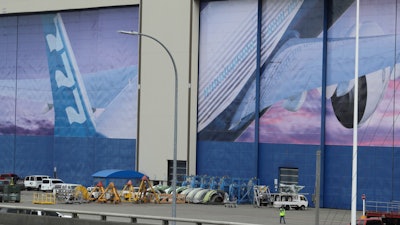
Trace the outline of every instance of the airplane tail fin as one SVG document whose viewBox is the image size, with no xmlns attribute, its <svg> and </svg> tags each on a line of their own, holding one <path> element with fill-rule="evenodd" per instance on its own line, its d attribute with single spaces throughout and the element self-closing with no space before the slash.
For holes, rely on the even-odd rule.
<svg viewBox="0 0 400 225">
<path fill-rule="evenodd" d="M 61 16 L 58 12 L 57 14 L 47 14 L 42 16 L 43 28 L 45 38 L 48 61 L 55 115 L 55 121 L 54 136 L 60 136 L 76 137 L 83 136 L 94 136 L 96 133 L 95 125 L 90 104 L 81 75 L 78 68 Z"/>
</svg>

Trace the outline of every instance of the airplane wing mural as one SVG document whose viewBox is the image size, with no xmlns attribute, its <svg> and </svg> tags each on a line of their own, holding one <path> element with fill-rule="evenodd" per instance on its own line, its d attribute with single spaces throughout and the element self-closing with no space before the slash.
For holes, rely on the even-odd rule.
<svg viewBox="0 0 400 225">
<path fill-rule="evenodd" d="M 315 89 L 321 86 L 320 80 L 321 72 L 321 58 L 320 51 L 322 47 L 320 40 L 295 40 L 291 39 L 280 50 L 268 64 L 262 75 L 261 86 L 261 106 L 263 110 L 277 102 L 285 99 L 292 102 L 285 105 L 286 109 L 293 111 L 298 109 L 298 101 L 293 101 L 297 96 L 301 97 L 303 92 Z M 395 38 L 393 34 L 389 36 L 371 37 L 360 38 L 361 45 L 378 46 L 374 48 L 362 48 L 359 54 L 359 61 L 360 65 L 366 65 L 359 68 L 360 77 L 385 69 L 394 65 L 394 50 L 393 45 Z M 330 54 L 330 60 L 341 66 L 332 66 L 332 71 L 335 75 L 327 83 L 328 86 L 339 84 L 347 81 L 350 76 L 354 74 L 354 39 L 348 39 L 330 40 L 329 42 L 333 48 L 339 50 L 336 54 Z M 241 129 L 241 124 L 247 123 L 246 118 L 254 117 L 255 101 L 255 96 L 247 94 L 244 98 L 232 120 L 230 125 L 230 129 Z M 336 92 L 337 96 L 342 96 L 341 92 L 346 93 L 351 90 L 352 86 L 350 85 L 351 89 L 343 91 L 338 87 Z M 253 84 L 247 93 L 255 93 L 255 82 Z M 389 76 L 386 76 L 383 83 L 387 84 Z M 394 69 L 389 69 L 387 75 Z M 300 58 L 302 60 L 295 60 Z"/>
<path fill-rule="evenodd" d="M 122 49 L 127 50 L 118 55 L 113 55 L 114 58 L 131 58 L 121 63 L 117 62 L 113 65 L 101 65 L 93 67 L 93 62 L 85 63 L 91 60 L 83 51 L 97 51 L 93 49 L 85 49 L 80 42 L 74 41 L 80 51 L 79 60 L 77 60 L 61 13 L 33 15 L 31 20 L 36 21 L 37 25 L 32 25 L 33 29 L 37 29 L 32 39 L 36 41 L 41 51 L 36 51 L 37 59 L 41 64 L 41 75 L 31 75 L 25 79 L 17 78 L 7 79 L 4 74 L 0 76 L 0 85 L 1 91 L 0 98 L 10 101 L 17 99 L 16 104 L 19 108 L 16 123 L 22 129 L 35 129 L 31 127 L 39 127 L 41 122 L 46 121 L 46 125 L 53 129 L 54 136 L 69 136 L 73 137 L 100 136 L 112 138 L 136 138 L 136 133 L 137 69 L 137 43 L 123 39 L 118 39 L 118 36 L 109 38 L 114 46 L 118 46 L 118 41 L 129 43 L 131 51 L 124 45 Z M 118 35 L 113 27 L 112 32 L 101 34 L 103 39 L 99 39 L 100 48 L 106 50 L 108 42 L 104 36 Z M 133 15 L 132 8 L 125 10 L 119 10 L 119 14 Z M 69 24 L 74 23 L 74 16 L 66 16 Z M 83 63 L 85 74 L 82 74 L 78 64 Z M 117 26 L 124 26 L 133 29 L 131 24 L 123 23 Z M 102 26 L 111 28 L 107 22 L 103 22 Z M 6 127 L 10 122 L 3 121 L 2 126 Z M 30 125 L 21 121 L 22 120 L 31 121 Z M 28 35 L 18 34 L 22 37 L 31 37 Z M 72 34 L 80 33 L 79 31 L 73 30 Z M 26 107 L 28 114 L 22 113 Z M 102 69 L 95 67 L 109 67 Z M 106 60 L 112 62 L 117 60 Z M 77 28 L 69 25 L 73 29 Z M 33 126 L 32 123 L 38 123 Z"/>
</svg>

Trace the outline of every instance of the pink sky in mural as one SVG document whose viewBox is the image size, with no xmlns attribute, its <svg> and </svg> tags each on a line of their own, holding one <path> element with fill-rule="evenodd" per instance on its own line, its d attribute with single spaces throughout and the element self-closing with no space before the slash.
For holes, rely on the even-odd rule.
<svg viewBox="0 0 400 225">
<path fill-rule="evenodd" d="M 282 107 L 282 102 L 275 104 L 269 108 L 267 112 L 262 115 L 260 119 L 260 142 L 265 143 L 281 143 L 304 144 L 312 144 L 319 145 L 320 141 L 321 121 L 320 114 L 321 110 L 319 106 L 322 98 L 318 90 L 313 90 L 308 93 L 307 99 L 303 106 L 296 112 L 292 112 L 288 111 Z M 371 117 L 365 123 L 358 127 L 358 145 L 363 146 L 400 146 L 400 141 L 398 138 L 392 139 L 395 135 L 400 133 L 400 121 L 395 121 L 399 116 L 400 112 L 400 108 L 399 104 L 393 104 L 393 101 L 400 102 L 400 91 L 394 92 L 395 89 L 399 90 L 400 86 L 400 80 L 390 81 L 384 97 Z M 342 126 L 337 119 L 333 111 L 330 100 L 328 98 L 326 113 L 326 132 L 325 143 L 329 145 L 353 145 L 353 129 L 348 129 Z M 237 140 L 239 142 L 249 142 L 254 141 L 254 121 L 243 133 Z"/>
</svg>

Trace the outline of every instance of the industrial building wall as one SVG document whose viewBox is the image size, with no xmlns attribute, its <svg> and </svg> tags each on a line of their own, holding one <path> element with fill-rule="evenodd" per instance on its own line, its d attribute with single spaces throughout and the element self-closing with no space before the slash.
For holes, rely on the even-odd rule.
<svg viewBox="0 0 400 225">
<path fill-rule="evenodd" d="M 170 180 L 172 171 L 168 169 L 168 161 L 173 161 L 174 145 L 174 137 L 175 131 L 177 136 L 176 151 L 178 160 L 186 162 L 187 168 L 183 167 L 180 174 L 196 174 L 196 125 L 197 63 L 198 16 L 199 6 L 197 1 L 142 1 L 141 6 L 140 28 L 142 33 L 150 35 L 161 41 L 172 55 L 172 59 L 168 55 L 166 51 L 157 43 L 151 39 L 142 37 L 141 41 L 140 56 L 139 98 L 138 149 L 138 169 L 142 172 L 149 175 L 152 179 L 164 181 Z M 172 60 L 176 64 L 177 70 L 176 78 Z M 175 110 L 175 95 L 177 91 L 177 110 Z M 174 129 L 175 116 L 177 116 L 177 130 Z M 184 179 L 180 175 L 179 180 Z M 177 86 L 174 85 L 177 80 Z"/>
<path fill-rule="evenodd" d="M 275 180 L 280 181 L 280 169 L 293 169 L 299 172 L 294 182 L 304 186 L 310 200 L 314 192 L 315 180 L 316 150 L 322 150 L 322 203 L 323 207 L 350 208 L 353 126 L 358 128 L 359 163 L 358 168 L 358 195 L 365 193 L 370 200 L 383 201 L 399 200 L 397 195 L 399 170 L 397 153 L 400 145 L 398 116 L 400 112 L 399 105 L 399 74 L 397 70 L 398 44 L 398 9 L 395 1 L 362 1 L 360 9 L 359 84 L 359 124 L 353 124 L 355 46 L 356 18 L 355 1 L 267 1 L 233 1 L 202 1 L 200 16 L 198 122 L 197 175 L 246 178 L 257 177 L 261 184 L 275 187 Z M 361 200 L 357 207 L 361 210 Z"/>
<path fill-rule="evenodd" d="M 139 170 L 155 180 L 168 181 L 168 160 L 173 160 L 174 76 L 171 60 L 161 46 L 149 39 L 143 39 L 140 48 L 138 37 L 117 34 L 117 30 L 134 30 L 143 32 L 160 40 L 171 52 L 176 63 L 179 77 L 178 140 L 178 160 L 186 162 L 184 173 L 195 173 L 196 165 L 196 108 L 189 105 L 196 105 L 197 79 L 197 62 L 198 4 L 194 1 L 168 1 L 168 3 L 153 1 L 130 1 L 70 1 L 61 3 L 50 1 L 1 1 L 1 17 L 3 33 L 10 29 L 13 36 L 3 35 L 2 44 L 8 48 L 7 60 L 3 60 L 1 76 L 3 80 L 3 88 L 12 88 L 2 97 L 8 100 L 2 102 L 6 120 L 1 132 L 1 156 L 7 163 L 2 164 L 1 172 L 15 172 L 22 176 L 37 173 L 50 174 L 57 169 L 57 175 L 68 182 L 90 184 L 90 175 L 98 170 L 111 168 Z M 28 65 L 36 71 L 38 61 L 42 72 L 32 71 L 26 73 L 45 77 L 38 84 L 24 79 L 23 71 L 15 68 Z M 75 85 L 71 86 L 71 93 L 65 87 L 71 84 L 59 81 L 59 74 L 64 74 L 68 79 L 74 76 L 76 84 L 80 83 L 75 73 L 82 75 L 81 88 L 74 89 Z M 53 53 L 53 47 L 49 41 L 53 39 L 62 41 L 68 56 L 75 56 L 65 61 L 62 54 L 63 48 L 58 49 L 59 55 Z M 41 46 L 30 52 L 27 59 L 20 60 L 20 52 L 33 46 Z M 49 93 L 37 99 L 23 90 L 35 85 L 34 94 Z M 66 110 L 71 99 L 80 100 L 75 102 L 75 115 Z M 125 63 L 110 72 L 110 62 L 125 61 Z M 45 118 L 39 111 L 41 105 L 48 105 Z M 42 24 L 47 24 L 48 28 L 41 36 Z M 50 49 L 46 60 L 46 41 Z M 94 74 L 99 74 L 96 79 L 86 79 Z M 72 72 L 68 72 L 66 64 L 73 67 Z M 107 30 L 98 29 L 102 24 L 106 25 Z M 33 37 L 37 38 L 38 42 L 28 41 Z M 98 106 L 103 100 L 108 106 Z M 35 53 L 42 58 L 33 60 Z M 112 25 L 108 25 L 110 21 L 119 21 Z M 36 32 L 25 32 L 27 28 Z M 30 100 L 24 100 L 23 96 L 28 96 Z M 27 115 L 23 109 L 29 107 Z M 29 124 L 20 120 L 31 120 Z M 67 69 L 59 71 L 59 66 Z M 139 48 L 141 56 L 139 61 Z"/>
<path fill-rule="evenodd" d="M 2 94 L 12 94 L 11 104 L 5 104 L 10 96 L 3 96 L 1 103 L 5 118 L 15 122 L 10 127 L 4 126 L 0 140 L 1 157 L 4 161 L 0 169 L 5 172 L 12 171 L 27 173 L 51 173 L 56 165 L 58 175 L 70 182 L 88 182 L 89 175 L 98 170 L 117 166 L 121 169 L 136 169 L 156 180 L 168 180 L 168 164 L 173 158 L 173 133 L 178 133 L 177 148 L 178 160 L 187 162 L 187 174 L 248 178 L 255 177 L 263 184 L 273 187 L 281 168 L 299 169 L 298 181 L 310 195 L 314 192 L 316 151 L 320 149 L 323 156 L 322 199 L 324 207 L 350 208 L 352 121 L 354 57 L 355 0 L 328 1 L 331 10 L 328 17 L 324 17 L 325 6 L 323 0 L 271 1 L 266 0 L 236 1 L 141 1 L 85 1 L 84 5 L 78 0 L 55 5 L 51 1 L 19 2 L 2 0 L 0 21 L 31 21 L 36 12 L 76 9 L 80 12 L 96 12 L 98 7 L 123 5 L 122 9 L 137 7 L 137 26 L 125 26 L 120 29 L 136 30 L 159 39 L 171 52 L 178 68 L 178 87 L 174 87 L 174 73 L 171 60 L 159 44 L 142 36 L 140 47 L 137 37 L 118 35 L 114 37 L 127 44 L 119 52 L 130 52 L 130 57 L 108 56 L 113 59 L 131 58 L 138 61 L 130 62 L 126 74 L 136 70 L 137 78 L 121 76 L 122 83 L 135 84 L 138 96 L 125 99 L 137 103 L 137 121 L 137 133 L 122 138 L 123 131 L 115 138 L 105 135 L 94 134 L 89 122 L 77 134 L 71 135 L 64 129 L 41 128 L 40 135 L 36 135 L 35 124 L 28 120 L 22 122 L 16 117 L 25 118 L 34 107 L 25 108 L 26 100 L 16 100 L 26 95 L 26 79 L 33 74 L 25 73 L 17 78 L 2 77 Z M 399 121 L 399 78 L 397 69 L 398 45 L 397 8 L 393 0 L 378 4 L 374 1 L 361 1 L 360 81 L 359 162 L 359 180 L 358 193 L 365 193 L 370 200 L 385 201 L 398 200 L 399 178 Z M 65 27 L 68 33 L 86 14 L 62 21 L 72 23 Z M 10 46 L 29 40 L 12 38 L 0 42 Z M 178 111 L 174 110 L 174 89 L 178 90 Z M 62 125 L 67 117 L 49 116 Z M 33 33 L 21 28 L 17 34 L 21 37 Z M 178 113 L 178 129 L 174 130 L 174 113 Z M 17 130 L 17 123 L 33 129 Z M 122 130 L 116 126 L 99 133 Z M 71 43 L 81 35 L 71 35 Z M 53 104 L 47 104 L 47 109 L 53 110 Z M 16 61 L 12 54 L 2 54 L 11 58 Z M 95 8 L 88 11 L 81 11 L 82 8 Z M 31 84 L 34 87 L 41 87 L 40 83 Z M 51 65 L 43 64 L 51 72 Z M 121 120 L 128 125 L 130 120 Z M 197 51 L 197 37 L 200 45 Z M 105 111 L 97 110 L 97 115 Z M 10 93 L 8 87 L 14 87 Z"/>
<path fill-rule="evenodd" d="M 51 175 L 56 171 L 58 176 L 67 182 L 80 183 L 87 185 L 91 184 L 91 174 L 99 170 L 108 168 L 133 169 L 135 165 L 137 104 L 138 41 L 126 39 L 123 35 L 117 33 L 117 29 L 138 29 L 139 7 L 134 6 L 115 7 L 5 15 L 1 17 L 0 33 L 0 45 L 2 50 L 0 67 L 1 107 L 1 158 L 8 162 L 3 164 L 0 169 L 3 173 L 14 172 L 22 176 L 34 174 L 46 174 Z"/>
</svg>

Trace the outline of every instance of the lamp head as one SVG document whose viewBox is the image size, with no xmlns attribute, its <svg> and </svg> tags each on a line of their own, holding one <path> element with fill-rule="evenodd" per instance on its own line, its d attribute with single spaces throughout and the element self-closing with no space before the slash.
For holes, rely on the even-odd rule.
<svg viewBox="0 0 400 225">
<path fill-rule="evenodd" d="M 136 35 L 140 35 L 139 32 L 135 31 L 127 31 L 119 30 L 118 32 L 122 34 Z"/>
</svg>

